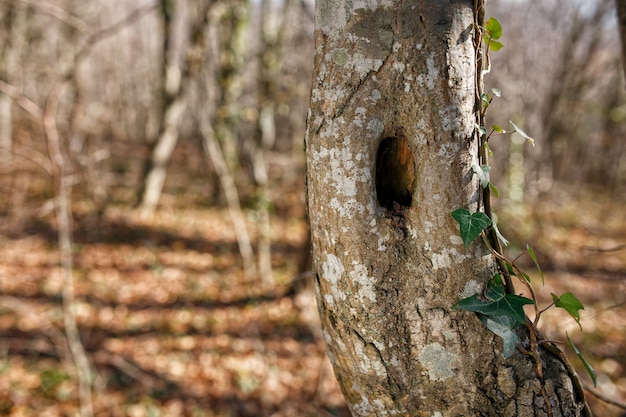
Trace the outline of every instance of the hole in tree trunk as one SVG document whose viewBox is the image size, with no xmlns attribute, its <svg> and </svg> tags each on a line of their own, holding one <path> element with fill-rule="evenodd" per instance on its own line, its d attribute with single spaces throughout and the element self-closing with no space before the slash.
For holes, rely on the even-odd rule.
<svg viewBox="0 0 626 417">
<path fill-rule="evenodd" d="M 399 128 L 396 137 L 390 137 L 386 138 L 381 142 L 377 153 L 376 166 L 376 187 L 377 197 L 379 205 L 390 210 L 397 210 L 411 206 L 413 193 L 415 184 L 415 171 L 413 154 L 408 145 L 408 141 Z"/>
</svg>

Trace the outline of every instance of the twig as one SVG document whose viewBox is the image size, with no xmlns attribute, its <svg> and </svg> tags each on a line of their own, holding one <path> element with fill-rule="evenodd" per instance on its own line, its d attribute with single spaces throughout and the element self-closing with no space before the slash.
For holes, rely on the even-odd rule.
<svg viewBox="0 0 626 417">
<path fill-rule="evenodd" d="M 79 18 L 59 7 L 53 4 L 39 0 L 33 1 L 21 0 L 21 3 L 25 4 L 31 7 L 37 8 L 64 23 L 76 29 L 82 33 L 87 33 L 89 30 L 89 26 Z M 5 3 L 11 3 L 7 1 L 2 1 Z"/>
<path fill-rule="evenodd" d="M 64 334 L 44 315 L 38 315 L 37 318 L 43 322 L 38 328 L 45 336 L 49 338 L 56 351 L 68 373 L 72 371 L 72 366 L 68 352 L 68 348 L 66 344 Z M 32 307 L 22 300 L 16 297 L 6 295 L 0 297 L 0 303 L 3 307 L 8 308 L 19 314 L 27 315 L 32 313 Z M 39 349 L 42 345 L 33 343 L 29 345 L 30 349 L 43 352 L 43 353 L 52 354 L 49 350 Z M 8 339 L 12 345 L 14 340 Z"/>
<path fill-rule="evenodd" d="M 31 148 L 25 151 L 25 147 L 15 147 L 9 150 L 10 153 L 21 158 L 28 160 L 32 162 L 40 167 L 44 170 L 51 176 L 53 175 L 53 167 L 48 157 L 41 153 Z"/>
<path fill-rule="evenodd" d="M 583 388 L 590 394 L 607 403 L 608 404 L 613 405 L 624 410 L 626 410 L 626 403 L 621 402 L 613 399 L 607 396 L 596 391 L 590 387 L 586 384 L 583 384 Z"/>
<path fill-rule="evenodd" d="M 583 250 L 599 252 L 605 253 L 606 252 L 614 252 L 626 249 L 626 244 L 622 244 L 611 248 L 603 248 L 587 246 L 583 246 Z"/>
<path fill-rule="evenodd" d="M 159 3 L 155 1 L 152 1 L 147 4 L 140 7 L 134 10 L 121 20 L 111 25 L 99 30 L 88 37 L 74 57 L 75 62 L 77 63 L 90 53 L 94 45 L 107 38 L 114 35 L 122 29 L 130 25 L 157 7 Z M 77 65 L 74 65 L 67 75 L 72 77 L 75 72 Z"/>
<path fill-rule="evenodd" d="M 94 356 L 94 361 L 95 361 L 101 364 L 108 364 L 113 366 L 128 376 L 137 381 L 147 388 L 152 388 L 164 385 L 164 382 L 144 371 L 121 356 L 107 351 L 98 351 Z"/>
<path fill-rule="evenodd" d="M 0 79 L 0 92 L 4 94 L 14 100 L 16 104 L 32 116 L 39 121 L 43 118 L 43 110 L 35 103 L 23 95 L 21 91 L 15 87 Z"/>
</svg>

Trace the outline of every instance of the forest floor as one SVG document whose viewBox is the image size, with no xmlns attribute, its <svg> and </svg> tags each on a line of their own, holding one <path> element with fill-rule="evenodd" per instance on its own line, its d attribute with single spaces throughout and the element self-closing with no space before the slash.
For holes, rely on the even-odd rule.
<svg viewBox="0 0 626 417">
<path fill-rule="evenodd" d="M 81 338 L 94 370 L 93 402 L 96 416 L 273 416 L 349 416 L 321 339 L 314 296 L 310 284 L 299 291 L 290 291 L 293 278 L 311 281 L 299 268 L 307 247 L 302 188 L 275 195 L 276 199 L 287 199 L 292 212 L 272 215 L 274 285 L 268 289 L 243 277 L 237 243 L 226 209 L 199 206 L 181 207 L 175 195 L 164 195 L 160 209 L 153 219 L 146 221 L 130 205 L 110 205 L 98 219 L 75 200 L 74 274 L 77 304 L 76 309 Z M 581 321 L 583 333 L 570 317 L 555 311 L 544 314 L 542 329 L 548 336 L 564 340 L 566 331 L 598 372 L 598 387 L 592 391 L 626 403 L 626 249 L 618 247 L 626 242 L 626 202 L 590 195 L 578 196 L 566 195 L 533 206 L 532 212 L 501 214 L 501 222 L 514 225 L 509 229 L 501 227 L 511 240 L 531 243 L 540 258 L 545 275 L 544 287 L 536 273 L 532 275 L 540 301 L 551 302 L 550 293 L 574 292 L 585 305 Z M 16 228 L 5 218 L 0 239 L 0 416 L 74 416 L 79 407 L 74 367 L 63 330 L 62 278 L 54 217 L 46 213 L 23 220 Z M 597 416 L 619 416 L 623 411 L 590 395 L 589 399 Z M 588 386 L 592 384 L 575 357 L 571 358 Z M 251 214 L 248 219 L 254 237 L 255 219 Z"/>
</svg>

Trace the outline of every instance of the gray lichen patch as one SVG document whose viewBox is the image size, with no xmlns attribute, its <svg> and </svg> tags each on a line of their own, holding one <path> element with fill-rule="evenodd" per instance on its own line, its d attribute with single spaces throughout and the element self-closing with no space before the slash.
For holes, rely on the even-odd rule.
<svg viewBox="0 0 626 417">
<path fill-rule="evenodd" d="M 343 66 L 348 62 L 349 56 L 349 55 L 346 49 L 342 48 L 338 48 L 333 50 L 331 54 L 331 58 L 334 63 L 338 65 Z"/>
<path fill-rule="evenodd" d="M 452 362 L 457 360 L 457 355 L 447 350 L 440 344 L 435 342 L 427 345 L 424 347 L 419 355 L 419 362 L 427 369 L 430 381 L 441 381 L 455 376 L 456 375 L 451 366 Z"/>
</svg>

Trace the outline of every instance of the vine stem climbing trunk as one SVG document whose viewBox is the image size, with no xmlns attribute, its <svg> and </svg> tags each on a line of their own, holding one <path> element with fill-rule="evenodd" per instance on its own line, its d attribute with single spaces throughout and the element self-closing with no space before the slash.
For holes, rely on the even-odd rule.
<svg viewBox="0 0 626 417">
<path fill-rule="evenodd" d="M 307 200 L 313 250 L 313 269 L 320 315 L 330 357 L 349 408 L 354 416 L 585 416 L 583 395 L 573 387 L 571 371 L 557 356 L 538 347 L 538 358 L 518 353 L 505 360 L 501 341 L 488 331 L 473 314 L 451 309 L 458 300 L 479 292 L 498 270 L 494 257 L 478 242 L 465 248 L 450 213 L 457 208 L 481 210 L 478 179 L 472 175 L 472 166 L 479 162 L 480 77 L 476 77 L 481 51 L 482 1 L 459 0 L 448 2 L 366 0 L 362 2 L 321 0 L 316 3 L 314 74 L 305 142 L 307 169 Z M 520 329 L 521 341 L 528 343 L 528 331 Z"/>
</svg>

